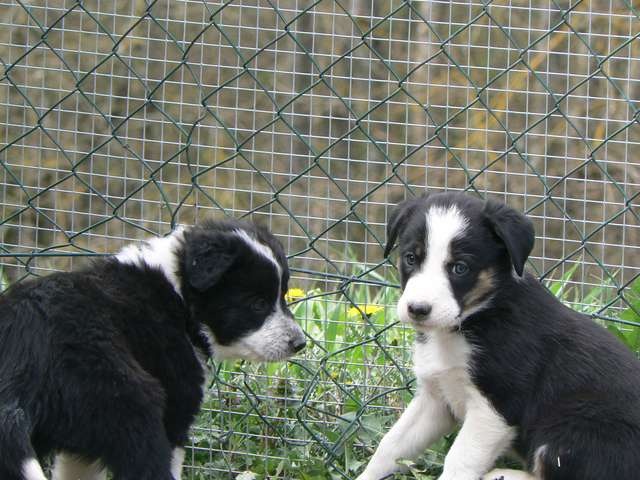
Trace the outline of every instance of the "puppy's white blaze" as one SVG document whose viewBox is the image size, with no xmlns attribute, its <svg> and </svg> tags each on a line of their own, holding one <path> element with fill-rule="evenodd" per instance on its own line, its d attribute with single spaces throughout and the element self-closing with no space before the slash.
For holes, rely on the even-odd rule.
<svg viewBox="0 0 640 480">
<path fill-rule="evenodd" d="M 432 309 L 429 317 L 425 322 L 425 327 L 450 327 L 459 323 L 460 308 L 451 288 L 446 264 L 450 261 L 450 247 L 453 240 L 461 236 L 467 227 L 468 221 L 455 205 L 449 208 L 439 207 L 432 207 L 426 214 L 426 257 L 417 273 L 410 277 L 398 304 L 398 313 L 401 320 L 409 323 L 408 305 L 412 303 L 428 303 Z"/>
<path fill-rule="evenodd" d="M 22 474 L 25 480 L 47 480 L 41 467 L 39 463 L 35 458 L 31 458 L 24 461 L 22 468 Z"/>
<path fill-rule="evenodd" d="M 257 253 L 261 255 L 270 261 L 276 266 L 278 274 L 278 278 L 281 278 L 282 273 L 282 269 L 273 252 L 269 247 L 261 243 L 256 239 L 252 237 L 244 230 L 238 229 L 233 232 L 238 236 L 247 244 Z"/>
<path fill-rule="evenodd" d="M 184 231 L 183 227 L 179 227 L 168 235 L 164 237 L 153 238 L 140 245 L 130 245 L 124 248 L 116 255 L 116 259 L 122 263 L 139 266 L 146 265 L 160 270 L 171 284 L 176 292 L 181 295 L 179 278 L 177 273 L 179 268 L 178 259 L 176 253 L 182 242 L 184 235 Z"/>
<path fill-rule="evenodd" d="M 183 466 L 185 455 L 185 450 L 179 447 L 175 447 L 172 454 L 171 467 L 171 473 L 175 480 L 181 480 Z"/>
</svg>

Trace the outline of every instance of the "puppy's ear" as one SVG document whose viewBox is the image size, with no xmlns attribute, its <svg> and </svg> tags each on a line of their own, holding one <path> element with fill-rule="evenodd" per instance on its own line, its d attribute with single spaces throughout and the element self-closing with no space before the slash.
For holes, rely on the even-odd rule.
<svg viewBox="0 0 640 480">
<path fill-rule="evenodd" d="M 529 218 L 504 204 L 493 200 L 488 200 L 485 204 L 483 212 L 486 219 L 497 236 L 501 239 L 505 246 L 510 257 L 513 266 L 516 272 L 519 276 L 523 275 L 525 263 L 534 245 L 535 239 L 535 233 L 533 224 Z"/>
<path fill-rule="evenodd" d="M 398 236 L 406 224 L 411 212 L 414 210 L 418 202 L 426 200 L 428 194 L 425 194 L 420 197 L 406 200 L 398 204 L 392 211 L 389 218 L 387 226 L 387 243 L 384 252 L 384 256 L 388 257 L 395 244 Z"/>
<path fill-rule="evenodd" d="M 239 251 L 239 239 L 233 234 L 226 232 L 204 233 L 196 232 L 185 237 L 185 271 L 186 281 L 196 290 L 202 292 L 214 286 L 237 259 Z"/>
</svg>

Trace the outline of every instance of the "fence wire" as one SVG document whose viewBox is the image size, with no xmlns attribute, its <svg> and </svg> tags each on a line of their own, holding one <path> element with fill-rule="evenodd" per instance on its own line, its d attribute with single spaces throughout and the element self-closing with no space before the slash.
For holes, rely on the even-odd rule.
<svg viewBox="0 0 640 480">
<path fill-rule="evenodd" d="M 396 270 L 381 256 L 389 207 L 410 195 L 450 188 L 501 199 L 533 217 L 538 236 L 530 265 L 563 300 L 626 336 L 636 335 L 640 313 L 640 224 L 639 219 L 640 167 L 640 17 L 638 5 L 629 0 L 400 1 L 396 0 L 204 0 L 0 0 L 0 183 L 2 187 L 0 259 L 2 285 L 87 262 L 86 257 L 113 253 L 128 242 L 167 232 L 177 224 L 193 224 L 206 217 L 249 217 L 270 227 L 286 247 L 293 273 L 292 307 L 311 338 L 311 347 L 291 363 L 262 366 L 234 363 L 216 364 L 203 412 L 193 430 L 185 474 L 186 478 L 268 478 L 353 479 L 382 435 L 411 396 L 410 333 L 396 325 L 392 304 L 398 297 Z M 438 448 L 427 453 L 424 463 L 436 473 L 443 456 Z"/>
</svg>

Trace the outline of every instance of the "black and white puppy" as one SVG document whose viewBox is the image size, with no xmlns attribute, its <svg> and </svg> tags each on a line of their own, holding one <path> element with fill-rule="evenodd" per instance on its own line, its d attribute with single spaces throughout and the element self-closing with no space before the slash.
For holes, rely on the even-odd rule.
<svg viewBox="0 0 640 480">
<path fill-rule="evenodd" d="M 359 480 L 378 480 L 398 470 L 397 459 L 417 457 L 431 443 L 461 424 L 457 437 L 447 455 L 440 480 L 529 480 L 637 480 L 640 476 L 640 362 L 613 335 L 584 316 L 564 306 L 531 275 L 524 272 L 524 264 L 534 244 L 534 229 L 529 219 L 503 204 L 491 201 L 485 202 L 461 193 L 442 193 L 406 201 L 398 206 L 390 218 L 386 256 L 398 238 L 402 292 L 398 307 L 399 319 L 417 329 L 413 366 L 418 380 L 416 395 L 392 429 L 386 434 Z M 526 462 L 527 472 L 492 469 L 497 458 L 512 449 Z"/>
<path fill-rule="evenodd" d="M 305 334 L 295 322 L 284 300 L 290 271 L 281 245 L 266 229 L 238 221 L 211 222 L 179 230 L 163 238 L 156 238 L 138 246 L 129 246 L 116 255 L 97 261 L 83 270 L 56 274 L 12 286 L 0 299 L 0 480 L 46 480 L 38 459 L 54 453 L 53 480 L 105 480 L 107 468 L 116 480 L 180 480 L 187 433 L 202 401 L 205 372 L 200 359 L 212 354 L 219 358 L 240 358 L 261 361 L 282 361 L 305 346 Z"/>
</svg>

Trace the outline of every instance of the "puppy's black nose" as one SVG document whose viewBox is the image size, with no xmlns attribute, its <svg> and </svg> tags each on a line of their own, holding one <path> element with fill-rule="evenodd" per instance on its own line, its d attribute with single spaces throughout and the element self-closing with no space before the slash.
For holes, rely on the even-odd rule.
<svg viewBox="0 0 640 480">
<path fill-rule="evenodd" d="M 290 343 L 291 347 L 294 352 L 298 352 L 305 348 L 306 344 L 306 342 L 304 338 L 300 339 L 298 339 L 290 341 Z"/>
<path fill-rule="evenodd" d="M 415 319 L 421 319 L 428 316 L 432 310 L 432 306 L 426 303 L 409 303 L 407 307 L 410 316 Z"/>
</svg>

